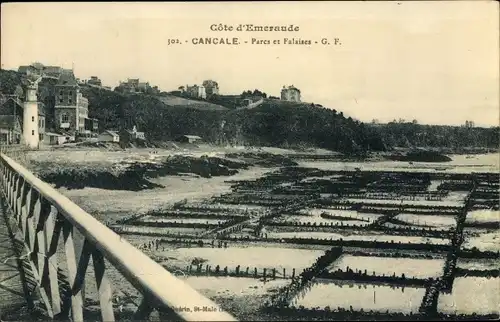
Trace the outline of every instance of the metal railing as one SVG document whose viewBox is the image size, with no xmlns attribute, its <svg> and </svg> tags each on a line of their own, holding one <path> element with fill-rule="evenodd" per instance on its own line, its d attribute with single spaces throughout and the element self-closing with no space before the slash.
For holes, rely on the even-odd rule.
<svg viewBox="0 0 500 322">
<path fill-rule="evenodd" d="M 35 279 L 39 296 L 50 318 L 68 316 L 74 321 L 84 321 L 84 298 L 82 290 L 85 283 L 87 266 L 92 258 L 102 321 L 115 321 L 112 286 L 107 274 L 109 271 L 108 262 L 122 274 L 142 296 L 142 301 L 133 315 L 133 320 L 146 320 L 154 310 L 170 315 L 169 320 L 175 319 L 189 321 L 235 321 L 234 317 L 224 311 L 216 304 L 199 293 L 182 280 L 177 278 L 141 251 L 133 246 L 96 219 L 6 155 L 0 154 L 0 177 L 2 182 L 3 194 L 10 208 L 16 228 L 21 236 L 28 254 L 26 258 L 29 263 L 30 273 Z M 84 237 L 81 253 L 77 254 L 74 237 L 77 230 Z M 58 267 L 63 267 L 59 257 L 66 261 L 67 275 L 60 274 Z M 69 294 L 60 290 L 63 282 L 69 283 Z M 57 251 L 62 251 L 62 256 Z"/>
</svg>

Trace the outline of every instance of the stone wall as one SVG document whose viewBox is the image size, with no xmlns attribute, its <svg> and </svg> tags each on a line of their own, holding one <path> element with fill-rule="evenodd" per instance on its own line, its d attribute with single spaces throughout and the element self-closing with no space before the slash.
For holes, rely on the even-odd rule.
<svg viewBox="0 0 500 322">
<path fill-rule="evenodd" d="M 55 110 L 55 119 L 56 129 L 59 130 L 70 131 L 74 131 L 78 128 L 76 123 L 77 119 L 76 111 L 77 113 L 76 107 L 66 107 L 68 108 L 57 107 Z M 61 123 L 63 113 L 68 115 L 68 121 L 70 125 L 69 129 L 61 129 Z"/>
</svg>

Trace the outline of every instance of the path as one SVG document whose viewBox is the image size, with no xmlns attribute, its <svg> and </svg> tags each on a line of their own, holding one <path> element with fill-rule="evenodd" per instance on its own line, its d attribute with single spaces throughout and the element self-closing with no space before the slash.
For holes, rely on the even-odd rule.
<svg viewBox="0 0 500 322">
<path fill-rule="evenodd" d="M 18 267 L 18 260 L 16 252 L 6 220 L 7 220 L 4 211 L 4 201 L 2 198 L 1 202 L 0 213 L 0 320 L 5 320 L 5 316 L 26 306 L 26 301 L 20 274 Z"/>
<path fill-rule="evenodd" d="M 255 102 L 253 102 L 246 106 L 242 107 L 244 109 L 252 109 L 257 107 L 261 105 L 264 101 L 263 97 L 262 99 L 259 100 Z"/>
</svg>

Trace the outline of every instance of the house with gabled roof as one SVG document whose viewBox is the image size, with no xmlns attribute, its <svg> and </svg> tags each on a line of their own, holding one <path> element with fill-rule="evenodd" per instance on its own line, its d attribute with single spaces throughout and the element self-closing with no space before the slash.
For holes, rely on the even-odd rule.
<svg viewBox="0 0 500 322">
<path fill-rule="evenodd" d="M 120 141 L 120 136 L 118 132 L 110 130 L 104 130 L 98 137 L 98 141 L 103 142 L 112 142 L 119 143 Z"/>
<path fill-rule="evenodd" d="M 203 139 L 199 136 L 195 135 L 182 135 L 178 137 L 177 137 L 176 141 L 183 143 L 195 143 L 200 141 Z"/>
<path fill-rule="evenodd" d="M 2 128 L 3 137 L 1 140 L 5 142 L 11 142 L 11 144 L 15 144 L 19 143 L 18 136 L 22 138 L 23 118 L 23 102 L 15 95 L 5 95 L 3 101 L 0 105 L 0 115 L 3 119 Z M 43 142 L 45 138 L 45 131 L 46 127 L 45 120 L 45 107 L 42 102 L 38 102 L 38 125 L 39 141 Z M 17 125 L 20 126 L 18 134 Z"/>
<path fill-rule="evenodd" d="M 96 127 L 96 119 L 89 123 L 88 108 L 88 99 L 83 96 L 80 90 L 80 87 L 72 71 L 70 72 L 63 72 L 55 86 L 55 120 L 56 130 L 82 134 L 93 131 Z M 88 128 L 88 124 L 92 124 L 91 128 Z"/>
</svg>

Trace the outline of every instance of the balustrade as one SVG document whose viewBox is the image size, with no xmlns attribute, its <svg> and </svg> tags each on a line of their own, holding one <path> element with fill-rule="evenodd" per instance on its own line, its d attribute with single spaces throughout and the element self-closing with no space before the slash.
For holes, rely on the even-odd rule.
<svg viewBox="0 0 500 322">
<path fill-rule="evenodd" d="M 115 313 L 113 299 L 112 284 L 109 277 L 110 264 L 144 297 L 133 316 L 133 320 L 145 320 L 155 309 L 163 316 L 168 316 L 168 320 L 175 319 L 190 321 L 235 321 L 234 317 L 220 309 L 218 305 L 200 294 L 183 281 L 170 273 L 152 259 L 47 184 L 36 177 L 26 169 L 2 153 L 0 159 L 0 175 L 3 194 L 15 223 L 14 230 L 24 243 L 30 274 L 35 279 L 37 292 L 49 317 L 70 317 L 74 321 L 84 321 L 85 305 L 84 287 L 87 276 L 86 272 L 91 259 L 93 264 L 99 304 L 103 321 L 115 321 Z M 205 312 L 193 310 L 195 306 L 217 308 L 214 312 Z M 83 237 L 80 252 L 75 235 L 78 231 Z M 69 283 L 69 292 L 64 292 L 61 288 L 65 283 Z M 180 307 L 190 307 L 192 310 L 174 310 Z"/>
</svg>

